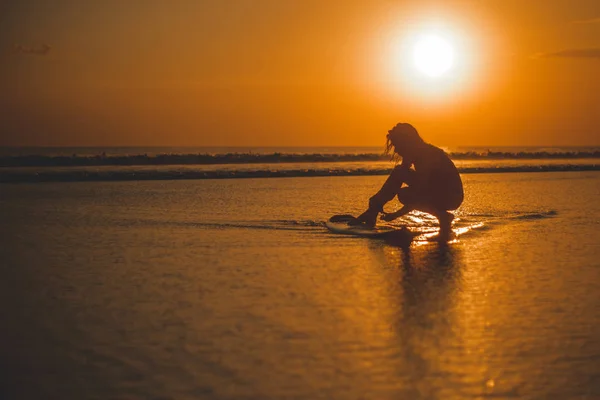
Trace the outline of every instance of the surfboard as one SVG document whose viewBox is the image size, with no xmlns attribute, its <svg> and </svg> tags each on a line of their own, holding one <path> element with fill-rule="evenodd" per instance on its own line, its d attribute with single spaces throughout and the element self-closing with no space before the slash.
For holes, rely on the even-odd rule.
<svg viewBox="0 0 600 400">
<path fill-rule="evenodd" d="M 328 220 L 325 225 L 330 232 L 338 234 L 353 235 L 351 236 L 378 238 L 398 238 L 410 241 L 413 237 L 412 233 L 407 228 L 382 225 L 373 227 L 369 227 L 362 225 L 352 225 L 348 223 L 356 219 L 355 217 L 348 215 L 335 215 Z"/>
</svg>

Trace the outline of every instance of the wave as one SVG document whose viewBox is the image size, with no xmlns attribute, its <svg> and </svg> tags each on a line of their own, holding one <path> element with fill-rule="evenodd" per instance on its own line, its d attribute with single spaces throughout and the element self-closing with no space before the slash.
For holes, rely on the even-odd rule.
<svg viewBox="0 0 600 400">
<path fill-rule="evenodd" d="M 389 175 L 391 168 L 360 168 L 350 167 L 346 168 L 284 169 L 275 170 L 271 169 L 245 170 L 200 170 L 188 169 L 180 170 L 158 169 L 112 169 L 84 170 L 71 168 L 56 170 L 31 170 L 26 168 L 15 170 L 0 170 L 0 183 L 55 182 L 108 181 L 172 180 L 193 179 L 227 179 L 260 178 L 309 177 L 359 176 Z M 479 173 L 538 172 L 593 171 L 600 171 L 600 164 L 553 164 L 549 165 L 536 165 L 460 167 L 459 172 L 463 174 Z"/>
<path fill-rule="evenodd" d="M 512 219 L 521 220 L 535 220 L 548 218 L 556 216 L 558 213 L 554 210 L 549 210 L 551 211 L 536 213 L 527 213 L 513 216 Z"/>
<path fill-rule="evenodd" d="M 126 220 L 120 220 L 126 224 L 124 226 L 138 225 L 153 226 L 176 226 L 189 228 L 212 229 L 242 229 L 265 230 L 309 231 L 314 231 L 315 228 L 323 228 L 325 225 L 325 221 L 305 220 L 243 220 L 227 222 L 183 221 L 144 219 Z"/>
<path fill-rule="evenodd" d="M 202 154 L 164 154 L 108 155 L 104 154 L 94 155 L 78 155 L 74 154 L 69 156 L 27 155 L 0 156 L 0 167 L 80 167 L 111 166 L 187 165 L 242 164 L 312 163 L 317 162 L 364 162 L 385 161 L 390 160 L 389 156 L 376 153 L 362 153 L 358 154 L 344 153 L 284 153 L 276 152 L 267 154 L 250 152 L 248 153 Z M 590 151 L 518 151 L 514 152 L 504 151 L 466 151 L 449 152 L 450 157 L 455 160 L 527 160 L 544 159 L 548 160 L 567 159 L 600 159 L 600 151 L 596 150 Z"/>
<path fill-rule="evenodd" d="M 314 227 L 319 227 L 324 226 L 324 223 L 320 223 L 313 221 L 301 222 L 303 221 L 285 221 L 286 223 L 279 221 L 267 221 L 261 222 L 251 221 L 249 222 L 214 223 L 196 222 L 189 222 L 181 223 L 171 222 L 171 224 L 178 225 L 182 225 L 190 227 L 221 229 L 245 229 L 268 230 L 279 230 L 300 231 L 313 230 Z"/>
</svg>

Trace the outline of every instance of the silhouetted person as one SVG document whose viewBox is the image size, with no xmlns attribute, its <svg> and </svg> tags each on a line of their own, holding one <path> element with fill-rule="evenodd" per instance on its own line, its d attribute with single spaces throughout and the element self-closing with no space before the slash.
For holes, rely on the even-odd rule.
<svg viewBox="0 0 600 400">
<path fill-rule="evenodd" d="M 449 211 L 457 209 L 461 205 L 464 196 L 461 178 L 454 164 L 443 150 L 424 141 L 413 126 L 407 123 L 399 123 L 387 133 L 386 154 L 397 155 L 402 158 L 401 164 L 396 166 L 380 190 L 370 198 L 368 209 L 353 222 L 370 226 L 374 226 L 379 213 L 383 213 L 382 219 L 386 221 L 391 221 L 414 210 L 422 211 L 433 215 L 438 219 L 440 227 L 439 240 L 446 240 L 450 237 L 452 221 L 454 217 Z M 401 209 L 393 213 L 384 213 L 382 207 L 396 196 L 403 205 Z"/>
</svg>

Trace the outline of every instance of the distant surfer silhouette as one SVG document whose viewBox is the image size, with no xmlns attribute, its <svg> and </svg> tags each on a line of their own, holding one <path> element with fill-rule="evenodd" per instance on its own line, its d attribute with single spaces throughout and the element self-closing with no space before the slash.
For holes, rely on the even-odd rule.
<svg viewBox="0 0 600 400">
<path fill-rule="evenodd" d="M 380 190 L 369 199 L 368 209 L 357 218 L 352 224 L 363 224 L 371 227 L 375 226 L 378 215 L 382 213 L 382 220 L 391 221 L 414 210 L 429 213 L 438 219 L 440 228 L 438 240 L 447 240 L 451 234 L 451 226 L 454 215 L 448 211 L 457 209 L 462 203 L 464 196 L 462 181 L 456 167 L 445 152 L 441 149 L 424 141 L 413 126 L 407 123 L 399 123 L 388 132 L 385 153 L 394 157 L 400 157 L 402 161 L 392 171 Z M 383 212 L 383 206 L 394 198 L 398 198 L 403 207 L 398 211 L 391 213 Z"/>
</svg>

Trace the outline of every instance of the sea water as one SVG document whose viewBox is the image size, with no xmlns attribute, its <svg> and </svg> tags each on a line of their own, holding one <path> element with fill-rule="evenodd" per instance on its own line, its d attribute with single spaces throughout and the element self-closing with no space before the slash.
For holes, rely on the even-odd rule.
<svg viewBox="0 0 600 400">
<path fill-rule="evenodd" d="M 249 178 L 388 175 L 393 167 L 389 156 L 383 155 L 380 148 L 372 147 L 244 148 L 174 148 L 170 147 L 92 148 L 38 148 L 0 147 L 0 183 L 91 181 L 128 181 L 151 180 Z M 567 171 L 600 171 L 600 147 L 479 147 L 446 149 L 461 173 Z"/>
<path fill-rule="evenodd" d="M 438 399 L 592 399 L 600 397 L 600 171 L 464 174 L 465 202 L 456 213 L 454 229 L 459 238 L 446 245 L 416 241 L 407 249 L 382 240 L 330 234 L 322 223 L 333 214 L 361 212 L 386 176 L 339 176 L 287 178 L 25 183 L 0 185 L 0 313 L 2 317 L 0 397 L 10 399 L 72 398 L 83 399 Z M 436 222 L 426 214 L 414 213 L 394 223 L 423 231 L 436 230 Z M 393 201 L 385 208 L 390 211 L 398 207 Z"/>
</svg>

